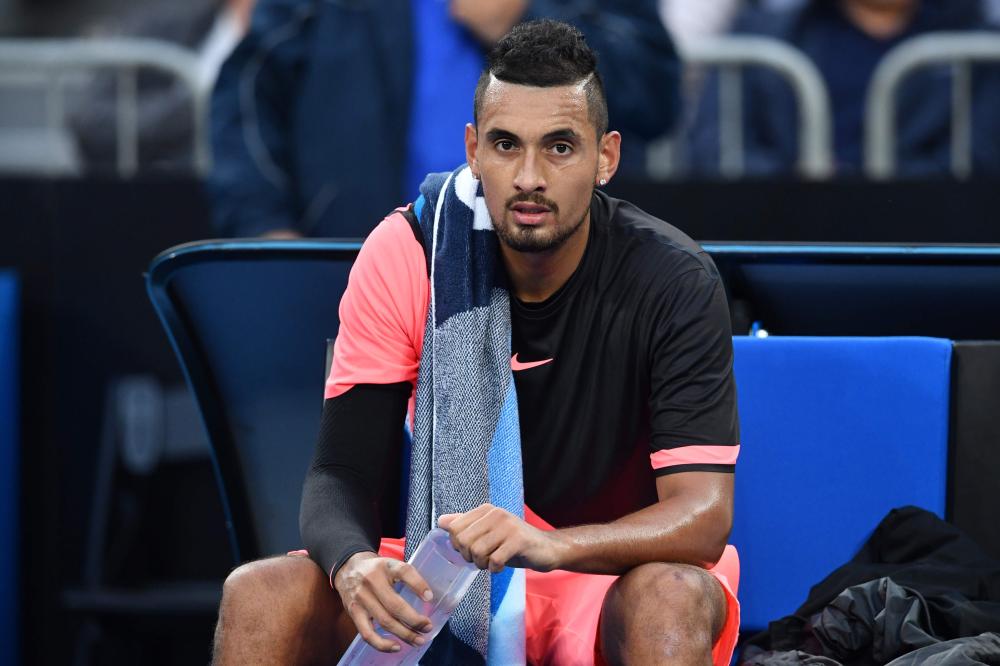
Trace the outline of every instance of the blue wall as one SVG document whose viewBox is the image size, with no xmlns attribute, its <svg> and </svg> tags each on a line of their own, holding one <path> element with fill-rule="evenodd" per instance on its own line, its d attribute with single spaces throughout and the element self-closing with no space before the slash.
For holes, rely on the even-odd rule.
<svg viewBox="0 0 1000 666">
<path fill-rule="evenodd" d="M 18 664 L 18 614 L 19 598 L 17 585 L 18 531 L 19 462 L 18 431 L 18 280 L 12 272 L 0 270 L 0 664 Z"/>
</svg>

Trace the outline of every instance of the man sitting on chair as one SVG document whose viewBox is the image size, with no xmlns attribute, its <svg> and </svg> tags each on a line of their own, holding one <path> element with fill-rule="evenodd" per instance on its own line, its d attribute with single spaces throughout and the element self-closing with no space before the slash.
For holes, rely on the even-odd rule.
<svg viewBox="0 0 1000 666">
<path fill-rule="evenodd" d="M 430 593 L 426 582 L 403 559 L 404 540 L 384 538 L 378 515 L 382 486 L 408 464 L 406 555 L 434 524 L 445 528 L 462 556 L 484 570 L 428 653 L 434 663 L 669 664 L 728 664 L 739 632 L 738 557 L 727 541 L 732 522 L 733 476 L 739 445 L 728 306 L 720 277 L 708 255 L 676 228 L 594 188 L 608 183 L 618 166 L 621 136 L 607 129 L 607 108 L 594 54 L 574 27 L 544 20 L 518 26 L 495 46 L 475 92 L 474 122 L 464 128 L 468 164 L 450 174 L 429 175 L 416 202 L 382 220 L 361 249 L 340 307 L 341 326 L 327 383 L 320 437 L 304 489 L 300 523 L 309 556 L 281 556 L 239 566 L 226 581 L 216 634 L 215 664 L 333 663 L 357 633 L 382 652 L 425 643 L 431 621 L 403 602 L 392 586 L 400 580 L 419 594 Z M 401 427 L 408 405 L 414 436 L 409 458 L 403 450 Z"/>
</svg>

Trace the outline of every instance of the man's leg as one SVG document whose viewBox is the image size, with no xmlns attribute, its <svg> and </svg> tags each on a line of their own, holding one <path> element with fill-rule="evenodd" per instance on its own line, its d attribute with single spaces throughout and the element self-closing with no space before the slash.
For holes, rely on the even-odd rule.
<svg viewBox="0 0 1000 666">
<path fill-rule="evenodd" d="M 617 580 L 608 591 L 601 612 L 599 638 L 602 655 L 609 664 L 688 664 L 711 665 L 713 644 L 724 626 L 727 608 L 726 599 L 719 582 L 706 570 L 690 565 L 658 563 L 650 563 L 635 568 Z"/>
<path fill-rule="evenodd" d="M 235 569 L 225 581 L 214 642 L 213 663 L 217 666 L 272 664 L 335 664 L 356 633 L 353 622 L 343 609 L 338 593 L 330 587 L 329 580 L 320 567 L 306 556 L 280 556 L 248 563 Z"/>
</svg>

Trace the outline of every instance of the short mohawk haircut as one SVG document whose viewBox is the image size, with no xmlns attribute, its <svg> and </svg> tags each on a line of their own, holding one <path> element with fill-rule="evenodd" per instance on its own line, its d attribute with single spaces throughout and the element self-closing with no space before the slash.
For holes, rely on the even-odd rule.
<svg viewBox="0 0 1000 666">
<path fill-rule="evenodd" d="M 492 76 L 501 81 L 521 85 L 539 87 L 569 86 L 585 80 L 589 114 L 599 137 L 606 132 L 608 124 L 607 104 L 603 84 L 597 70 L 597 55 L 587 44 L 582 33 L 571 25 L 557 21 L 546 19 L 523 23 L 516 26 L 498 42 L 488 55 L 486 66 L 479 79 L 474 98 L 474 119 L 477 123 L 485 92 Z"/>
</svg>

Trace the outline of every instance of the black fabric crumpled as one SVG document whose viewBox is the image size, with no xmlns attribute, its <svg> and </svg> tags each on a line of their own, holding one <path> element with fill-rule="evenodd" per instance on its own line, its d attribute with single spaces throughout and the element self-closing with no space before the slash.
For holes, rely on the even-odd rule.
<svg viewBox="0 0 1000 666">
<path fill-rule="evenodd" d="M 955 663 L 960 664 L 1000 664 L 1000 619 L 1000 563 L 986 555 L 979 546 L 953 526 L 922 509 L 907 507 L 890 511 L 855 557 L 812 588 L 806 602 L 793 615 L 771 623 L 768 630 L 749 639 L 740 663 L 750 666 L 781 666 L 794 664 L 855 666 L 937 664 Z"/>
<path fill-rule="evenodd" d="M 909 653 L 891 662 L 889 666 L 974 666 L 984 664 L 992 666 L 1000 664 L 1000 633 L 985 633 L 975 637 L 965 637 L 934 644 Z"/>
<path fill-rule="evenodd" d="M 964 637 L 934 644 L 908 653 L 890 662 L 887 666 L 980 666 L 984 664 L 991 666 L 1000 664 L 1000 634 L 992 633 L 985 633 L 975 637 Z M 750 666 L 842 666 L 841 662 L 827 657 L 813 655 L 800 651 L 768 652 L 757 653 L 754 658 L 741 662 Z"/>
<path fill-rule="evenodd" d="M 925 600 L 918 592 L 899 586 L 887 577 L 846 589 L 812 619 L 811 629 L 826 655 L 842 661 L 849 661 L 870 657 L 873 664 L 884 664 L 907 652 L 939 642 L 934 636 Z"/>
</svg>

